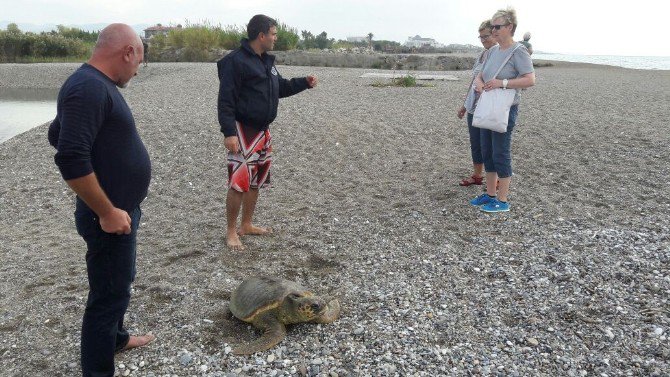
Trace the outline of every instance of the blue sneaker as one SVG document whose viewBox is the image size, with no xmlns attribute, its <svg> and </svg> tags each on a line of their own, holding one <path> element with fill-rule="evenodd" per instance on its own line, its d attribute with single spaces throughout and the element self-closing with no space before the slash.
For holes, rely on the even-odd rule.
<svg viewBox="0 0 670 377">
<path fill-rule="evenodd" d="M 486 204 L 490 202 L 496 198 L 492 197 L 487 194 L 488 193 L 484 193 L 471 200 L 470 203 L 471 205 L 476 206 L 481 206 Z"/>
<path fill-rule="evenodd" d="M 510 206 L 508 202 L 502 202 L 496 199 L 497 198 L 492 198 L 488 203 L 482 206 L 481 206 L 480 210 L 488 213 L 507 212 L 510 210 Z"/>
</svg>

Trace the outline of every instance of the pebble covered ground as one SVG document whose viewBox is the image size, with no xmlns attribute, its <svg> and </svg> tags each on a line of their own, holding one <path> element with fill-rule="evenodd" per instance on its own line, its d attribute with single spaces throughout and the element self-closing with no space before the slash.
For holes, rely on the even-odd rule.
<svg viewBox="0 0 670 377">
<path fill-rule="evenodd" d="M 467 204 L 482 188 L 456 185 L 472 172 L 465 121 L 455 117 L 468 85 L 469 71 L 441 72 L 459 77 L 460 81 L 436 81 L 431 88 L 372 87 L 373 80 L 358 77 L 375 70 L 279 66 L 280 73 L 289 78 L 315 73 L 320 79 L 319 87 L 281 101 L 279 115 L 271 128 L 274 143 L 273 188 L 261 192 L 256 221 L 275 228 L 272 237 L 243 238 L 248 250 L 233 253 L 224 246 L 225 154 L 216 116 L 217 80 L 215 63 L 151 63 L 123 90 L 153 161 L 153 176 L 148 198 L 144 202 L 138 249 L 138 272 L 126 323 L 132 333 L 153 332 L 159 338 L 150 346 L 116 355 L 118 376 L 410 376 L 463 375 L 526 376 L 668 376 L 670 369 L 670 203 L 664 193 L 670 183 L 670 134 L 667 121 L 670 92 L 670 73 L 564 63 L 537 69 L 537 86 L 523 92 L 513 146 L 514 175 L 509 214 L 488 215 Z M 0 144 L 0 376 L 77 376 L 79 371 L 79 333 L 87 289 L 83 244 L 73 225 L 73 195 L 59 176 L 43 125 Z M 299 282 L 317 292 L 339 294 L 343 315 L 335 324 L 290 326 L 287 338 L 275 348 L 250 356 L 232 356 L 231 345 L 258 337 L 256 330 L 224 315 L 231 292 L 245 277 L 256 274 L 276 275 Z M 0 88 L 58 88 L 77 64 L 0 65 Z"/>
</svg>

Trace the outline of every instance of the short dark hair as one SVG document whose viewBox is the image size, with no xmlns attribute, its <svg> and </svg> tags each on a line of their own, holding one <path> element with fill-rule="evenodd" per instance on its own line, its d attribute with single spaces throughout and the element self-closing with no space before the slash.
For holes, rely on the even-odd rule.
<svg viewBox="0 0 670 377">
<path fill-rule="evenodd" d="M 247 30 L 248 38 L 251 41 L 255 40 L 261 32 L 267 34 L 268 34 L 271 27 L 277 27 L 277 22 L 273 19 L 267 16 L 259 14 L 252 17 L 247 26 Z"/>
</svg>

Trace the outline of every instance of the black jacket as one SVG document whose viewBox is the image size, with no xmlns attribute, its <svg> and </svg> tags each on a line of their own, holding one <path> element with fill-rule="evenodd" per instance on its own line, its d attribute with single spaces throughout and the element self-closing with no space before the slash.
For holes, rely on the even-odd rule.
<svg viewBox="0 0 670 377">
<path fill-rule="evenodd" d="M 253 51 L 247 39 L 243 39 L 240 48 L 233 51 L 217 62 L 220 85 L 218 99 L 218 118 L 221 130 L 226 137 L 236 135 L 235 120 L 258 130 L 266 130 L 277 116 L 278 99 L 296 94 L 308 88 L 308 84 L 306 78 L 283 79 L 278 73 L 274 64 L 275 57 L 266 53 L 260 56 Z"/>
</svg>

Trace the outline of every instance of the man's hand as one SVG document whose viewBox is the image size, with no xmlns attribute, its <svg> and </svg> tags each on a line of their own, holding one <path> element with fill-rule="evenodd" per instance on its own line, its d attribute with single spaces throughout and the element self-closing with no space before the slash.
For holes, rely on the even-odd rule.
<svg viewBox="0 0 670 377">
<path fill-rule="evenodd" d="M 307 76 L 306 78 L 309 88 L 313 88 L 317 86 L 317 77 L 315 76 L 309 75 L 311 76 Z"/>
<path fill-rule="evenodd" d="M 131 219 L 128 213 L 121 209 L 117 208 L 113 208 L 110 212 L 100 217 L 100 226 L 104 232 L 118 235 L 131 233 Z"/>
<path fill-rule="evenodd" d="M 229 136 L 224 138 L 224 145 L 226 149 L 233 153 L 238 153 L 239 151 L 239 141 L 237 136 Z"/>
</svg>

